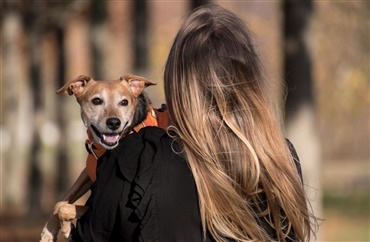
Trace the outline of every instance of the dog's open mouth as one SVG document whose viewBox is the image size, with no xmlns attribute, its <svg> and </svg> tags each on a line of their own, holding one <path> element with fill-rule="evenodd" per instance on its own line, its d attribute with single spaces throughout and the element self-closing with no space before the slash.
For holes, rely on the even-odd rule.
<svg viewBox="0 0 370 242">
<path fill-rule="evenodd" d="M 91 125 L 91 128 L 96 135 L 100 138 L 100 142 L 110 147 L 112 147 L 118 144 L 119 140 L 121 137 L 125 129 L 124 129 L 120 132 L 104 133 L 100 132 L 94 125 Z"/>
</svg>

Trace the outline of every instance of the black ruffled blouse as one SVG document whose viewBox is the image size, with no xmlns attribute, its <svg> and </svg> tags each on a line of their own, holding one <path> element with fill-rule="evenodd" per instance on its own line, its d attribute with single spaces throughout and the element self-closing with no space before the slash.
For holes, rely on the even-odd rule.
<svg viewBox="0 0 370 242">
<path fill-rule="evenodd" d="M 191 172 L 184 158 L 172 152 L 172 147 L 176 145 L 163 129 L 153 127 L 142 128 L 139 132 L 127 136 L 121 140 L 119 146 L 115 149 L 108 152 L 98 160 L 97 179 L 91 189 L 92 193 L 86 205 L 91 207 L 78 221 L 74 235 L 74 241 L 202 241 L 202 232 L 196 186 Z"/>
<path fill-rule="evenodd" d="M 197 192 L 194 179 L 185 159 L 181 156 L 172 152 L 177 143 L 166 134 L 164 130 L 154 127 L 146 127 L 135 133 L 127 136 L 121 140 L 119 146 L 115 149 L 107 152 L 98 160 L 97 179 L 91 189 L 91 195 L 86 205 L 91 207 L 77 222 L 77 226 L 73 236 L 73 241 L 202 241 L 202 233 Z M 210 236 L 207 235 L 206 241 L 211 241 Z M 289 147 L 294 150 L 293 146 L 288 142 Z"/>
</svg>

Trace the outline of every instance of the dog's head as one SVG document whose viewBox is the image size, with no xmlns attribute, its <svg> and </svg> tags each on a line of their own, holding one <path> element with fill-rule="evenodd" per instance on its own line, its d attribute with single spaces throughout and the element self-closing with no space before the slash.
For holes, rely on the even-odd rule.
<svg viewBox="0 0 370 242">
<path fill-rule="evenodd" d="M 138 102 L 137 98 L 147 86 L 157 84 L 142 77 L 129 74 L 121 77 L 117 80 L 105 81 L 95 81 L 90 77 L 82 75 L 70 81 L 57 91 L 58 94 L 63 93 L 75 96 L 81 108 L 81 116 L 85 125 L 90 131 L 95 141 L 107 149 L 112 149 L 117 146 L 121 137 L 131 128 L 136 108 Z"/>
</svg>

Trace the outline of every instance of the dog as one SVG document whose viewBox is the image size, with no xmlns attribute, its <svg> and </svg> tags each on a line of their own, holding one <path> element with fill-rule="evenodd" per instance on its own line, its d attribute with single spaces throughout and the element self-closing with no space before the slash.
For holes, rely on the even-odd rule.
<svg viewBox="0 0 370 242">
<path fill-rule="evenodd" d="M 53 213 L 45 224 L 41 234 L 40 242 L 49 242 L 56 241 L 59 229 L 66 239 L 70 239 L 72 224 L 73 219 L 79 218 L 87 211 L 88 207 L 73 205 L 74 202 L 89 190 L 95 178 L 93 172 L 89 174 L 88 165 L 89 159 L 96 162 L 97 158 L 107 149 L 113 149 L 118 146 L 120 138 L 134 131 L 136 127 L 145 127 L 148 113 L 152 113 L 152 116 L 160 115 L 162 128 L 166 127 L 168 120 L 158 110 L 153 111 L 150 100 L 144 91 L 145 88 L 156 83 L 139 76 L 129 74 L 119 78 L 118 80 L 100 81 L 95 81 L 90 77 L 82 75 L 68 82 L 61 88 L 56 93 L 74 95 L 80 107 L 82 121 L 86 127 L 89 138 L 87 142 L 89 154 L 87 161 L 87 167 L 81 173 L 75 182 L 63 197 L 54 207 Z M 150 124 L 147 126 L 156 126 L 156 124 Z"/>
</svg>

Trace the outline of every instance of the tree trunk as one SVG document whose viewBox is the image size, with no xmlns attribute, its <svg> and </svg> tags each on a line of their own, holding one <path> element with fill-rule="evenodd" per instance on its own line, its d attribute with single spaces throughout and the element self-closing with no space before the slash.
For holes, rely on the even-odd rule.
<svg viewBox="0 0 370 242">
<path fill-rule="evenodd" d="M 286 135 L 293 143 L 296 148 L 301 161 L 302 168 L 306 193 L 310 201 L 316 216 L 321 216 L 321 199 L 320 184 L 321 156 L 319 140 L 317 132 L 317 122 L 315 112 L 313 89 L 312 66 L 307 41 L 308 29 L 313 9 L 313 4 L 311 0 L 303 1 L 290 1 L 288 0 L 284 2 L 284 48 L 285 53 L 284 72 L 289 90 L 285 106 L 286 118 Z"/>
<path fill-rule="evenodd" d="M 40 168 L 41 154 L 42 144 L 41 140 L 40 135 L 42 108 L 41 96 L 40 69 L 40 65 L 38 57 L 39 53 L 38 43 L 40 42 L 40 36 L 38 35 L 38 31 L 30 30 L 28 36 L 30 36 L 29 46 L 30 60 L 30 70 L 31 88 L 33 96 L 33 111 L 35 116 L 35 120 L 33 136 L 33 142 L 31 147 L 29 159 L 30 159 L 29 176 L 28 186 L 29 195 L 28 193 L 29 201 L 29 213 L 32 215 L 39 215 L 41 212 L 41 172 Z"/>
<path fill-rule="evenodd" d="M 56 156 L 56 186 L 57 194 L 58 198 L 62 197 L 65 192 L 67 191 L 70 179 L 68 162 L 67 149 L 67 144 L 66 146 L 67 138 L 66 134 L 67 132 L 67 121 L 65 117 L 66 115 L 64 105 L 63 96 L 59 95 L 58 94 L 56 102 L 56 121 L 59 128 L 60 134 L 60 138 L 57 149 Z M 66 78 L 65 55 L 65 45 L 64 41 L 65 37 L 64 30 L 61 28 L 57 28 L 56 31 L 57 46 L 58 65 L 56 81 L 58 88 L 64 86 Z"/>
<path fill-rule="evenodd" d="M 140 1 L 134 1 L 133 5 L 134 11 L 133 17 L 134 21 L 133 38 L 134 52 L 133 59 L 134 57 L 133 69 L 139 73 L 146 72 L 148 68 L 148 57 L 149 59 L 148 50 L 148 45 L 147 41 L 148 37 L 148 31 L 147 27 L 148 27 L 147 21 L 148 17 L 148 8 L 146 0 Z"/>
<path fill-rule="evenodd" d="M 27 195 L 28 160 L 27 156 L 31 142 L 31 135 L 33 131 L 33 109 L 29 83 L 27 82 L 29 74 L 28 63 L 28 51 L 27 44 L 28 38 L 22 27 L 22 21 L 20 15 L 8 9 L 2 17 L 1 31 L 2 35 L 1 55 L 3 60 L 2 77 L 2 99 L 5 103 L 3 111 L 5 115 L 1 115 L 1 123 L 5 129 L 0 131 L 2 136 L 1 145 L 2 163 L 1 176 L 2 184 L 4 184 L 3 189 L 0 196 L 2 207 L 7 208 L 7 212 L 11 212 L 22 213 L 26 212 L 28 202 Z"/>
<path fill-rule="evenodd" d="M 208 4 L 212 2 L 212 0 L 192 0 L 191 4 L 191 8 L 194 9 L 203 5 L 204 5 Z"/>
</svg>

